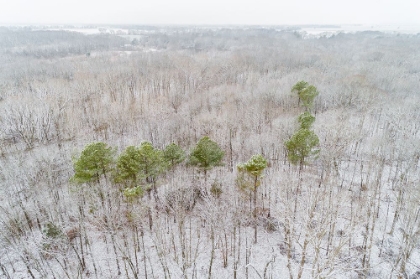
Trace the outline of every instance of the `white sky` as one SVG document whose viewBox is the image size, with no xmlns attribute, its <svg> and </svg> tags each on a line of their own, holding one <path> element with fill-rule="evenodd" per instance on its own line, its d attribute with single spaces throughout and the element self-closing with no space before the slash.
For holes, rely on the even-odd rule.
<svg viewBox="0 0 420 279">
<path fill-rule="evenodd" d="M 97 0 L 0 0 L 0 24 L 82 24 L 93 23 L 116 24 L 253 24 L 261 25 L 280 24 L 381 24 L 406 25 L 420 25 L 420 0 L 278 0 L 181 0 L 121 0 L 115 1 Z"/>
</svg>

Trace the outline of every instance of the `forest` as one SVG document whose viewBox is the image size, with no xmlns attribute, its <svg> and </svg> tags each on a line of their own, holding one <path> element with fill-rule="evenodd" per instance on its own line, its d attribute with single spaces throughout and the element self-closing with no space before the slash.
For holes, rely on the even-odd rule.
<svg viewBox="0 0 420 279">
<path fill-rule="evenodd" d="M 0 278 L 163 278 L 167 279 L 224 278 L 411 278 L 420 278 L 420 47 L 420 35 L 373 32 L 338 33 L 331 36 L 309 37 L 292 28 L 226 27 L 180 27 L 122 26 L 129 31 L 123 34 L 102 32 L 88 35 L 77 32 L 27 27 L 0 27 L 0 221 Z"/>
</svg>

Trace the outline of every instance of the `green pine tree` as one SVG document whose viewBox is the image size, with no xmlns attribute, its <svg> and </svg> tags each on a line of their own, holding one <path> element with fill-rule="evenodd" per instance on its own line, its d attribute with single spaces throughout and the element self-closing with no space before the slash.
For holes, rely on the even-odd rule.
<svg viewBox="0 0 420 279">
<path fill-rule="evenodd" d="M 212 141 L 209 137 L 205 136 L 205 137 L 201 138 L 192 151 L 189 158 L 189 163 L 190 165 L 199 167 L 204 172 L 205 180 L 207 180 L 207 171 L 216 166 L 222 165 L 221 162 L 224 156 L 224 152 L 216 142 Z"/>
<path fill-rule="evenodd" d="M 297 92 L 299 99 L 299 104 L 301 100 L 303 104 L 306 108 L 308 110 L 312 108 L 315 97 L 319 95 L 319 91 L 318 93 L 316 86 L 310 85 L 307 82 L 303 81 L 299 81 L 299 82 L 295 84 L 292 88 L 292 92 Z"/>
<path fill-rule="evenodd" d="M 117 160 L 116 167 L 115 178 L 115 182 L 124 184 L 125 187 L 133 188 L 138 186 L 142 177 L 140 173 L 140 156 L 138 148 L 134 146 L 130 146 L 125 149 L 123 153 L 121 153 Z"/>
<path fill-rule="evenodd" d="M 258 188 L 261 184 L 261 180 L 263 176 L 263 172 L 267 166 L 267 162 L 265 158 L 261 155 L 253 155 L 246 163 L 237 165 L 238 173 L 237 184 L 240 189 L 250 194 L 250 200 L 252 195 L 253 204 L 254 212 L 253 210 L 254 224 L 254 242 L 257 243 L 257 213 L 256 209 L 257 197 L 257 192 Z"/>
<path fill-rule="evenodd" d="M 115 150 L 113 148 L 102 142 L 95 142 L 87 145 L 78 158 L 73 158 L 73 165 L 75 174 L 71 179 L 73 182 L 78 183 L 96 182 L 99 184 L 101 175 L 106 177 L 106 174 L 112 170 L 114 163 Z"/>
<path fill-rule="evenodd" d="M 165 169 L 165 162 L 163 154 L 165 154 L 161 150 L 154 148 L 150 142 L 142 142 L 138 150 L 139 152 L 139 168 L 141 172 L 145 178 L 147 183 L 151 184 L 156 199 L 158 199 L 156 186 L 156 182 L 159 175 L 163 173 Z"/>
<path fill-rule="evenodd" d="M 300 128 L 285 144 L 286 148 L 288 152 L 288 158 L 291 163 L 295 165 L 299 165 L 302 170 L 303 165 L 307 163 L 309 158 L 314 158 L 319 152 L 319 139 L 317 135 L 312 131 L 308 129 Z"/>
<path fill-rule="evenodd" d="M 298 118 L 298 122 L 300 123 L 300 127 L 303 129 L 310 129 L 312 125 L 315 121 L 315 117 L 307 111 L 303 112 Z"/>
<path fill-rule="evenodd" d="M 185 151 L 175 143 L 172 143 L 165 147 L 163 151 L 163 156 L 169 168 L 173 170 L 176 165 L 179 164 L 185 160 L 186 156 Z"/>
</svg>

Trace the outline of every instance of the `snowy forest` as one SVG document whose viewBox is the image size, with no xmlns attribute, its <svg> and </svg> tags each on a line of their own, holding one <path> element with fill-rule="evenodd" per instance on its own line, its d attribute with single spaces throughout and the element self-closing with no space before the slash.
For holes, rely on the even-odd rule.
<svg viewBox="0 0 420 279">
<path fill-rule="evenodd" d="M 290 278 L 420 278 L 420 35 L 373 32 L 337 33 L 333 35 L 312 37 L 291 28 L 197 27 L 170 27 L 126 26 L 127 32 L 102 32 L 95 34 L 26 27 L 0 27 L 0 278 L 146 278 L 184 279 L 207 278 Z"/>
</svg>

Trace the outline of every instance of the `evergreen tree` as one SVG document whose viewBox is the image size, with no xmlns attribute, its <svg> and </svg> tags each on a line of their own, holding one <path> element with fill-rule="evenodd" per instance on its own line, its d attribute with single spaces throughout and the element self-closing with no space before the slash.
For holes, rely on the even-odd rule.
<svg viewBox="0 0 420 279">
<path fill-rule="evenodd" d="M 303 129 L 310 129 L 315 120 L 315 117 L 307 111 L 306 111 L 300 115 L 298 119 L 299 124 L 300 122 L 300 127 Z"/>
<path fill-rule="evenodd" d="M 297 92 L 299 99 L 299 104 L 301 100 L 303 104 L 306 108 L 308 111 L 311 107 L 312 108 L 315 97 L 319 95 L 319 91 L 318 93 L 316 86 L 310 85 L 307 82 L 303 81 L 299 81 L 299 82 L 295 84 L 292 88 L 292 92 Z"/>
<path fill-rule="evenodd" d="M 95 181 L 95 182 L 99 183 L 101 175 L 105 176 L 113 168 L 115 152 L 113 148 L 102 142 L 95 142 L 87 145 L 79 157 L 73 159 L 73 165 L 75 173 L 71 180 L 77 183 L 83 183 Z"/>
<path fill-rule="evenodd" d="M 207 171 L 213 167 L 222 165 L 221 161 L 223 160 L 224 152 L 216 142 L 212 141 L 209 137 L 205 136 L 205 137 L 201 138 L 197 144 L 192 151 L 189 158 L 189 164 L 198 167 L 204 171 L 205 179 L 207 179 Z"/>
<path fill-rule="evenodd" d="M 308 82 L 304 81 L 300 81 L 296 83 L 292 88 L 292 92 L 297 92 L 298 94 L 299 95 L 301 91 L 302 91 L 309 86 Z"/>
<path fill-rule="evenodd" d="M 319 147 L 319 137 L 310 129 L 316 118 L 309 111 L 313 104 L 314 98 L 319 94 L 315 86 L 311 85 L 304 81 L 299 81 L 292 89 L 292 91 L 297 91 L 299 98 L 307 110 L 298 117 L 298 121 L 300 125 L 299 129 L 289 140 L 285 142 L 285 146 L 288 152 L 288 158 L 291 163 L 295 165 L 299 165 L 301 170 L 304 164 L 306 164 L 310 157 L 315 157 L 319 152 L 318 145 Z"/>
<path fill-rule="evenodd" d="M 239 164 L 237 167 L 238 171 L 237 185 L 242 189 L 240 190 L 249 191 L 250 196 L 252 193 L 254 212 L 253 210 L 254 224 L 254 242 L 257 243 L 257 213 L 256 209 L 257 197 L 257 190 L 261 183 L 261 179 L 263 176 L 263 172 L 267 166 L 267 162 L 265 158 L 261 155 L 253 155 L 247 162 L 243 164 Z"/>
<path fill-rule="evenodd" d="M 318 92 L 316 87 L 311 85 L 299 92 L 299 97 L 302 101 L 303 104 L 306 108 L 308 110 L 312 108 L 315 97 L 319 95 L 319 92 Z"/>
<path fill-rule="evenodd" d="M 169 168 L 173 169 L 176 165 L 184 161 L 186 157 L 185 152 L 183 149 L 176 144 L 172 143 L 165 147 L 163 151 L 163 156 Z"/>
<path fill-rule="evenodd" d="M 119 183 L 123 183 L 127 187 L 132 188 L 138 186 L 139 181 L 142 177 L 140 173 L 140 156 L 138 148 L 134 146 L 128 146 L 122 154 L 118 157 L 116 165 L 115 182 Z"/>
<path fill-rule="evenodd" d="M 143 190 L 151 190 L 147 184 L 151 185 L 155 195 L 156 200 L 157 198 L 156 181 L 158 176 L 165 170 L 165 163 L 162 151 L 153 147 L 153 145 L 149 142 L 143 142 L 139 147 L 131 146 L 127 147 L 125 151 L 120 155 L 117 161 L 117 167 L 115 177 L 115 181 L 118 183 L 123 183 L 127 187 L 132 188 L 139 187 L 141 183 L 143 184 Z M 145 180 L 146 183 L 141 182 Z"/>
<path fill-rule="evenodd" d="M 138 150 L 139 154 L 139 167 L 140 171 L 144 176 L 147 183 L 151 183 L 156 198 L 158 198 L 157 195 L 156 182 L 157 178 L 165 169 L 165 163 L 163 153 L 161 150 L 154 148 L 150 142 L 142 142 Z"/>
<path fill-rule="evenodd" d="M 307 162 L 308 158 L 316 156 L 319 152 L 319 149 L 315 147 L 319 146 L 319 139 L 317 135 L 312 131 L 308 129 L 301 128 L 285 143 L 288 153 L 288 158 L 291 163 L 295 165 L 299 165 L 301 169 Z"/>
</svg>

